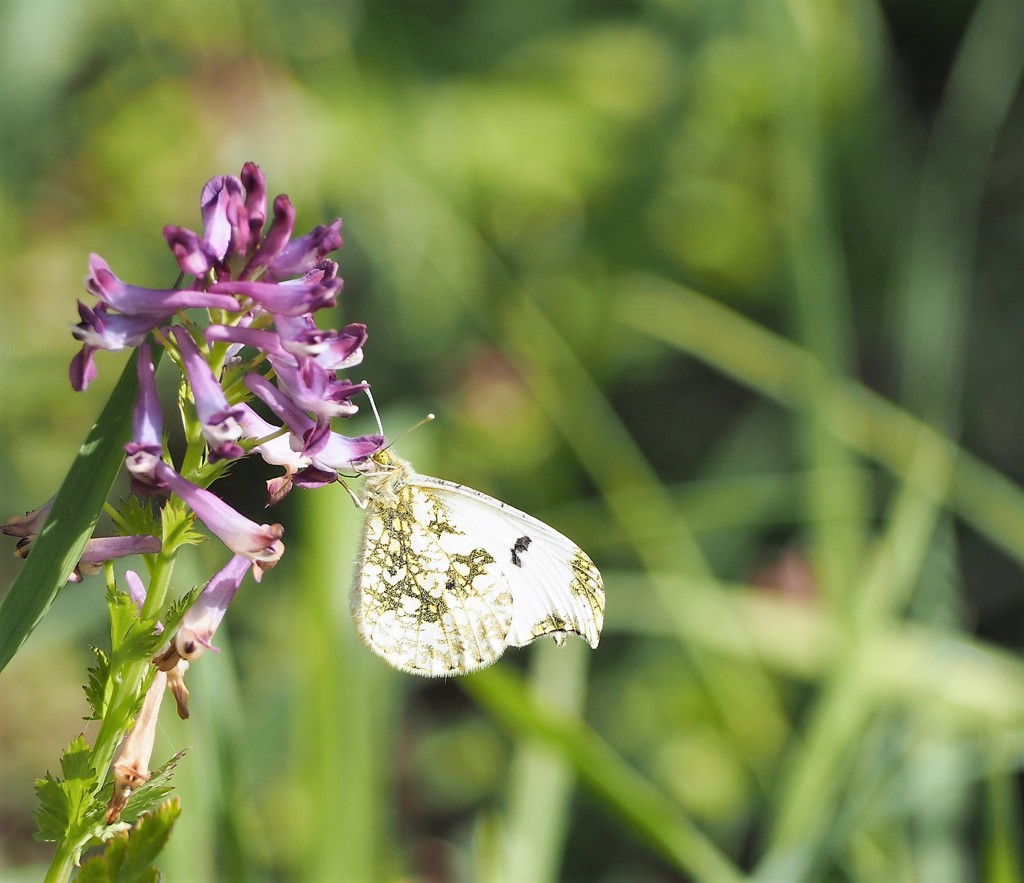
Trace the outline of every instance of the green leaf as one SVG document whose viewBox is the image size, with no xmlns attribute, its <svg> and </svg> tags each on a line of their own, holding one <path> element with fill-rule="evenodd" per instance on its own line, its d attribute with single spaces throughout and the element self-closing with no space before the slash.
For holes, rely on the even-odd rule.
<svg viewBox="0 0 1024 883">
<path fill-rule="evenodd" d="M 180 597 L 172 601 L 168 606 L 162 620 L 164 624 L 165 628 L 164 634 L 172 634 L 177 628 L 184 614 L 193 603 L 202 586 L 196 586 L 191 589 Z"/>
<path fill-rule="evenodd" d="M 166 843 L 175 822 L 180 813 L 180 802 L 175 799 L 165 802 L 154 811 L 142 817 L 130 832 L 119 834 L 109 841 L 103 853 L 92 857 L 83 863 L 77 878 L 80 883 L 154 883 L 163 879 L 163 875 L 153 865 Z"/>
<path fill-rule="evenodd" d="M 162 553 L 166 556 L 171 556 L 179 547 L 186 545 L 197 545 L 205 541 L 206 537 L 193 529 L 194 521 L 194 514 L 185 507 L 183 503 L 172 498 L 163 508 L 161 513 L 163 546 Z"/>
<path fill-rule="evenodd" d="M 108 591 L 107 598 L 111 621 L 111 638 L 112 656 L 115 660 L 128 661 L 152 656 L 166 641 L 165 637 L 155 631 L 156 619 L 141 620 L 139 616 L 138 609 L 128 594 L 115 589 Z"/>
<path fill-rule="evenodd" d="M 56 778 L 49 773 L 35 783 L 40 805 L 36 812 L 38 831 L 36 837 L 41 840 L 61 840 L 93 827 L 101 820 L 106 808 L 95 798 L 96 772 L 90 762 L 90 749 L 82 734 L 70 743 L 61 759 L 62 779 Z"/>
<path fill-rule="evenodd" d="M 121 816 L 122 820 L 132 822 L 141 817 L 146 813 L 152 811 L 169 797 L 173 790 L 171 782 L 177 765 L 186 753 L 187 748 L 177 753 L 162 766 L 151 772 L 150 778 L 132 793 Z"/>
<path fill-rule="evenodd" d="M 87 700 L 91 710 L 90 720 L 99 720 L 103 719 L 109 699 L 109 691 L 110 661 L 108 655 L 100 648 L 94 646 L 90 647 L 97 660 L 96 665 L 88 668 L 88 683 L 84 688 Z"/>
<path fill-rule="evenodd" d="M 134 495 L 121 500 L 117 509 L 112 519 L 121 533 L 125 535 L 149 535 L 160 536 L 160 517 L 154 512 L 150 501 L 144 502 Z"/>
<path fill-rule="evenodd" d="M 24 567 L 0 605 L 0 671 L 6 666 L 46 613 L 77 563 L 95 525 L 123 459 L 123 447 L 130 437 L 132 411 L 138 386 L 134 355 L 129 361 L 100 416 L 90 431 L 56 496 L 53 507 Z M 154 350 L 154 361 L 158 360 L 161 350 Z"/>
</svg>

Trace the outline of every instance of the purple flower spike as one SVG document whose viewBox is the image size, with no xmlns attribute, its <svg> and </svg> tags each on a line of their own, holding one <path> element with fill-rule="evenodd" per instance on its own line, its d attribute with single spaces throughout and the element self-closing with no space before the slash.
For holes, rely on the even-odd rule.
<svg viewBox="0 0 1024 883">
<path fill-rule="evenodd" d="M 263 571 L 274 566 L 283 554 L 284 545 L 281 540 L 284 530 L 280 524 L 258 525 L 243 516 L 214 494 L 191 483 L 162 461 L 156 464 L 156 478 L 188 504 L 203 523 L 235 554 L 242 555 L 254 563 L 254 576 L 259 582 Z"/>
<path fill-rule="evenodd" d="M 336 218 L 329 226 L 318 225 L 311 233 L 290 241 L 268 265 L 268 274 L 276 280 L 304 273 L 313 267 L 329 253 L 341 247 L 343 243 L 341 235 L 342 219 Z"/>
<path fill-rule="evenodd" d="M 133 440 L 125 446 L 126 456 L 126 466 L 133 478 L 133 491 L 146 495 L 152 492 L 154 484 L 153 471 L 156 463 L 163 455 L 162 433 L 163 429 L 162 414 L 155 381 L 155 372 L 149 343 L 142 343 L 137 354 L 137 369 L 140 389 L 133 413 Z"/>
<path fill-rule="evenodd" d="M 213 576 L 184 615 L 173 640 L 173 644 L 180 658 L 191 661 L 207 650 L 218 651 L 211 641 L 252 562 L 244 556 L 235 554 L 223 569 Z"/>
<path fill-rule="evenodd" d="M 209 294 L 205 292 L 174 289 L 166 290 L 155 290 L 127 284 L 114 275 L 106 262 L 98 254 L 91 254 L 89 262 L 90 271 L 85 280 L 85 287 L 106 305 L 126 315 L 166 317 L 179 310 L 191 308 L 205 308 L 238 311 L 238 303 L 234 298 L 221 294 Z"/>
<path fill-rule="evenodd" d="M 171 330 L 180 352 L 185 370 L 194 396 L 196 408 L 202 425 L 202 431 L 210 447 L 212 463 L 222 459 L 232 459 L 244 455 L 244 450 L 235 442 L 243 433 L 238 421 L 239 410 L 229 406 L 222 389 L 191 335 L 183 326 L 174 326 Z"/>
</svg>

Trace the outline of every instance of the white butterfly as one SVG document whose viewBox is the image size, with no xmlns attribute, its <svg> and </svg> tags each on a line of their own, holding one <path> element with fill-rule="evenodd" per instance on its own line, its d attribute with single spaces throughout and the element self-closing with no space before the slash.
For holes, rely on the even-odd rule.
<svg viewBox="0 0 1024 883">
<path fill-rule="evenodd" d="M 373 456 L 373 470 L 366 477 L 363 502 L 367 515 L 351 595 L 351 607 L 358 633 L 370 649 L 401 670 L 429 677 L 462 674 L 487 666 L 499 658 L 507 646 L 523 646 L 544 635 L 551 635 L 560 646 L 571 632 L 597 647 L 602 626 L 605 596 L 601 575 L 589 557 L 576 545 L 548 525 L 500 501 L 465 486 L 416 473 L 409 463 L 383 451 Z"/>
</svg>

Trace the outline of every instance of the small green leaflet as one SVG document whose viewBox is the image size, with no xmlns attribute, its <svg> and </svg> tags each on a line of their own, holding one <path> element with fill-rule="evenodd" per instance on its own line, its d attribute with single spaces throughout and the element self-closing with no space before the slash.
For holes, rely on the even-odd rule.
<svg viewBox="0 0 1024 883">
<path fill-rule="evenodd" d="M 78 883 L 155 883 L 163 879 L 163 875 L 153 864 L 166 844 L 174 824 L 180 813 L 180 801 L 176 798 L 166 801 L 150 813 L 144 815 L 130 832 L 117 834 L 108 842 L 102 854 L 94 856 L 83 862 L 77 877 Z"/>
</svg>

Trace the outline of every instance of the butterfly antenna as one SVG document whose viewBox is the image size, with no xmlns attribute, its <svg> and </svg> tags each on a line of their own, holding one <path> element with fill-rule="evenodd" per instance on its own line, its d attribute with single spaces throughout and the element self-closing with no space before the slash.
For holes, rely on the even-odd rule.
<svg viewBox="0 0 1024 883">
<path fill-rule="evenodd" d="M 383 438 L 385 435 L 380 416 L 373 397 L 372 392 L 368 385 L 365 392 L 368 399 L 378 427 L 379 433 Z"/>
<path fill-rule="evenodd" d="M 387 450 L 402 438 L 425 424 L 434 420 L 436 415 L 429 413 L 422 419 L 411 427 L 405 430 L 398 436 L 386 445 L 382 450 Z M 379 433 L 382 437 L 386 437 L 383 429 L 382 422 L 371 391 L 368 386 L 365 391 L 378 426 Z"/>
<path fill-rule="evenodd" d="M 388 444 L 383 450 L 387 450 L 403 438 L 415 430 L 435 419 L 435 415 L 432 413 L 428 413 L 427 415 L 415 424 L 405 430 Z"/>
</svg>

